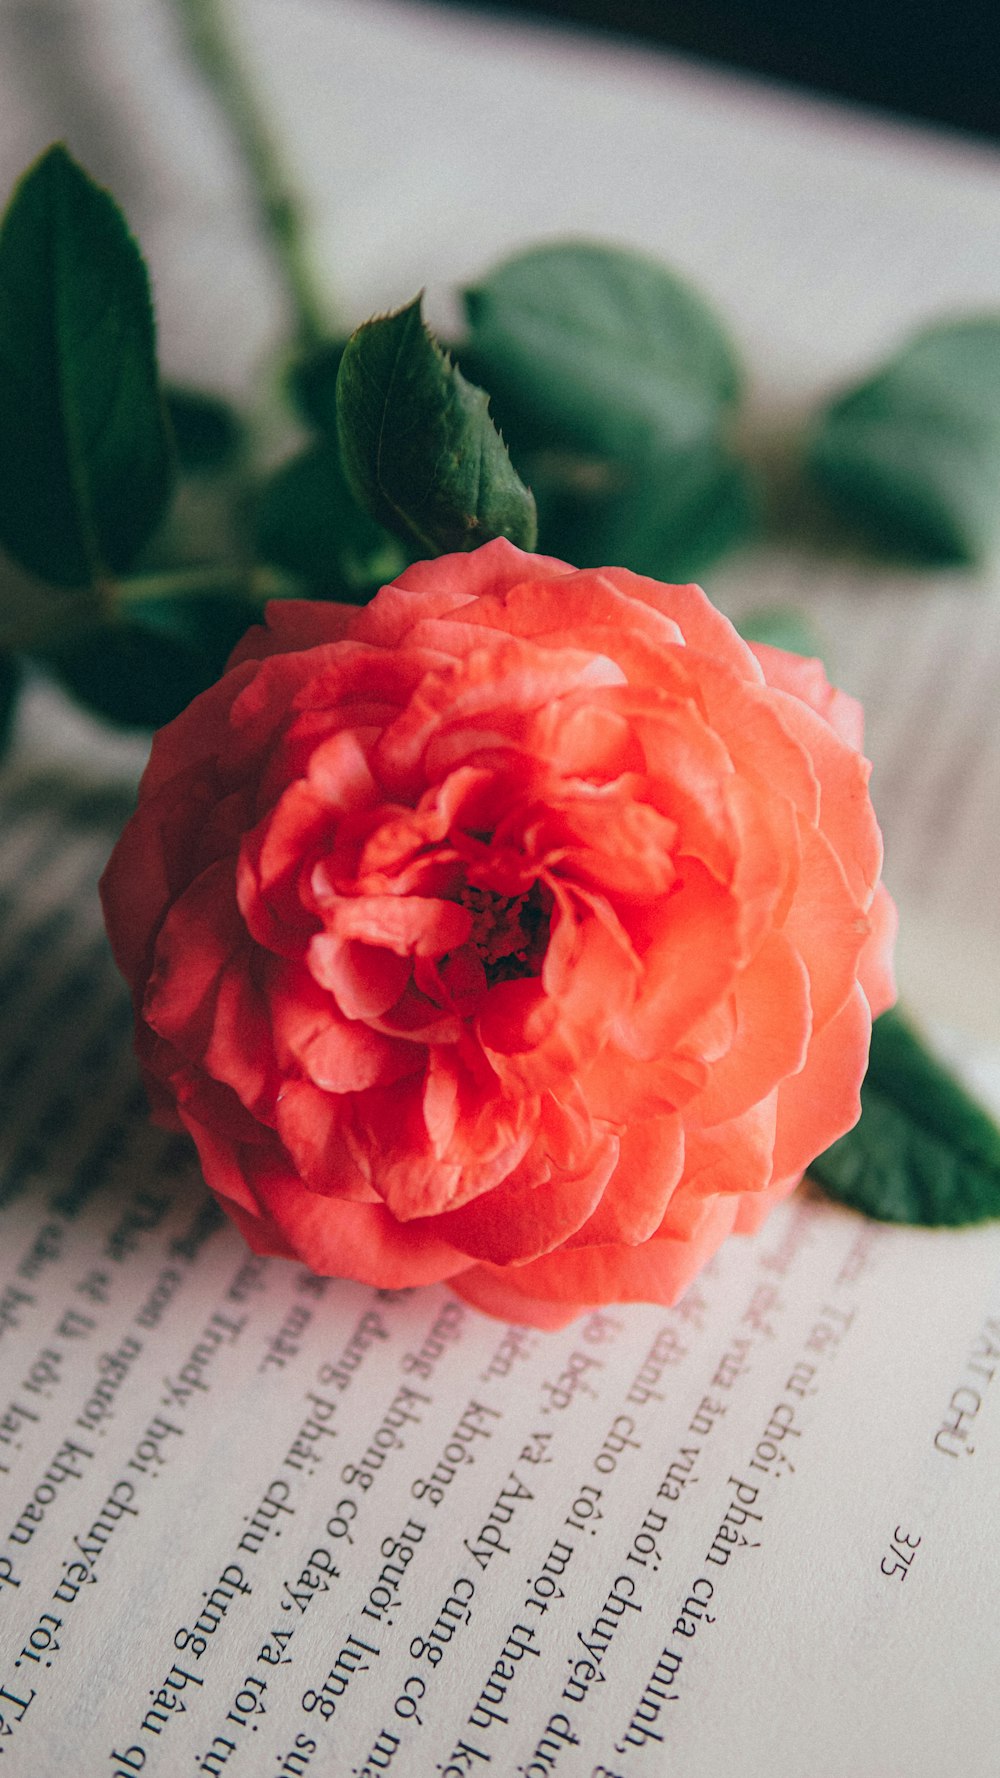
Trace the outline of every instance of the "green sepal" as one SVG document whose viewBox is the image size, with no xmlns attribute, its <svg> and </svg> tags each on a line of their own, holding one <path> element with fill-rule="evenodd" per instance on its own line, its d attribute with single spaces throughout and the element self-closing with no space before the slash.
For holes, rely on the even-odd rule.
<svg viewBox="0 0 1000 1778">
<path fill-rule="evenodd" d="M 114 200 L 93 182 L 60 145 L 42 156 L 18 185 L 0 231 L 0 542 L 27 570 L 56 585 L 80 586 L 126 569 L 160 520 L 171 492 L 174 462 L 157 375 L 154 326 L 147 273 L 138 249 Z"/>
<path fill-rule="evenodd" d="M 861 1089 L 862 1116 L 858 1124 L 814 1162 L 808 1170 L 830 1196 L 883 1221 L 931 1226 L 971 1224 L 1000 1216 L 1000 1128 L 929 1048 L 914 1025 L 898 1009 L 884 1014 L 874 1024 L 868 1073 Z"/>
<path fill-rule="evenodd" d="M 988 315 L 935 326 L 921 333 L 874 375 L 832 402 L 819 417 L 807 446 L 806 466 L 816 484 L 841 513 L 861 527 L 882 550 L 934 565 L 971 565 L 983 561 L 995 547 L 1000 529 L 1000 316 Z"/>
<path fill-rule="evenodd" d="M 342 464 L 353 495 L 374 519 L 424 556 L 471 549 L 501 536 L 529 551 L 536 545 L 537 525 L 534 499 L 514 470 L 504 444 L 490 417 L 488 395 L 468 382 L 424 325 L 419 297 L 403 309 L 365 324 L 348 341 L 340 366 L 337 388 L 338 427 Z"/>
</svg>

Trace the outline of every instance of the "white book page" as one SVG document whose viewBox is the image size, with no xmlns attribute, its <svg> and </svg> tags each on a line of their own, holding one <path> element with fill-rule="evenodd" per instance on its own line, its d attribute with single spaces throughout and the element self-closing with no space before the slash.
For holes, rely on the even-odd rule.
<svg viewBox="0 0 1000 1778">
<path fill-rule="evenodd" d="M 205 1196 L 184 1144 L 149 1128 L 128 1050 L 127 1001 L 102 943 L 93 885 L 121 811 L 119 798 L 17 775 L 4 809 L 2 1277 L 0 1281 L 0 1772 L 10 1775 L 235 1773 L 257 1778 L 313 1773 L 671 1774 L 845 1778 L 993 1773 L 1000 1730 L 995 1509 L 1000 1436 L 1000 1229 L 942 1233 L 885 1229 L 805 1194 L 780 1208 L 757 1239 L 731 1241 L 675 1310 L 636 1306 L 595 1311 L 556 1336 L 495 1324 L 438 1290 L 385 1294 L 251 1256 Z"/>
<path fill-rule="evenodd" d="M 0 820 L 0 1777 L 351 1774 L 700 1778 L 995 1778 L 1000 1737 L 997 1486 L 1000 1451 L 1000 1230 L 935 1233 L 886 1229 L 805 1196 L 780 1209 L 756 1239 L 731 1242 L 678 1308 L 606 1310 L 552 1336 L 492 1324 L 439 1290 L 388 1296 L 252 1258 L 211 1209 L 185 1147 L 149 1128 L 130 1053 L 128 1007 L 102 938 L 92 886 L 125 811 L 116 748 L 104 743 L 94 791 L 65 789 L 86 745 L 37 704 Z M 320 261 L 352 322 L 430 286 L 431 313 L 513 248 L 562 233 L 600 235 L 657 254 L 699 285 L 733 330 L 751 368 L 751 414 L 799 413 L 938 314 L 997 305 L 1000 163 L 996 150 L 805 100 L 646 52 L 385 0 L 234 0 L 230 10 L 307 199 Z M 901 981 L 919 1007 L 976 1034 L 970 1064 L 1000 1105 L 997 921 L 1000 613 L 993 569 L 976 588 L 782 552 L 727 564 L 708 587 L 731 608 L 805 603 L 818 623 L 837 679 L 864 698 L 891 886 L 903 908 Z M 123 202 L 152 264 L 165 361 L 175 377 L 246 394 L 284 331 L 277 286 L 255 234 L 244 180 L 207 98 L 184 66 L 166 7 L 148 0 L 66 0 L 32 33 L 29 7 L 0 8 L 0 150 L 6 185 L 53 137 L 63 137 Z"/>
</svg>

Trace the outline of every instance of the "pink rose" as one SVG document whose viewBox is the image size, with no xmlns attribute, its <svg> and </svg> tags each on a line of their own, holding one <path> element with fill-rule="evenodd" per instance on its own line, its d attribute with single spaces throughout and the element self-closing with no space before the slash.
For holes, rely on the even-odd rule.
<svg viewBox="0 0 1000 1778">
<path fill-rule="evenodd" d="M 744 643 L 696 587 L 669 587 L 619 569 L 579 571 L 500 542 L 412 567 L 364 609 L 278 602 L 238 648 L 224 677 L 156 737 L 135 813 L 110 860 L 102 888 L 114 953 L 134 992 L 139 1056 L 157 1116 L 194 1136 L 208 1183 L 256 1250 L 297 1257 L 315 1270 L 393 1288 L 443 1280 L 463 1298 L 509 1320 L 558 1327 L 588 1305 L 629 1299 L 672 1303 L 728 1233 L 754 1230 L 819 1152 L 857 1120 L 872 1017 L 890 1004 L 893 907 L 880 881 L 881 841 L 869 798 L 858 705 L 829 686 L 819 663 Z"/>
</svg>

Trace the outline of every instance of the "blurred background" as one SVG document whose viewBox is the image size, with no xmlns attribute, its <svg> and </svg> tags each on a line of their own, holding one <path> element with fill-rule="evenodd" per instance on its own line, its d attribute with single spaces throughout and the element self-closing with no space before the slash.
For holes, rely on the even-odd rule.
<svg viewBox="0 0 1000 1778">
<path fill-rule="evenodd" d="M 1000 55 L 1000 11 L 977 0 L 894 0 L 894 4 L 872 4 L 870 0 L 841 0 L 834 6 L 819 0 L 759 0 L 754 7 L 714 0 L 580 0 L 495 0 L 480 11 L 550 18 L 686 52 L 725 65 L 773 77 L 814 90 L 996 138 L 1000 133 L 996 71 Z"/>
<path fill-rule="evenodd" d="M 556 0 L 485 7 L 409 0 L 229 0 L 225 13 L 305 208 L 312 256 L 328 300 L 330 328 L 351 326 L 426 289 L 429 316 L 449 336 L 458 325 L 457 292 L 520 246 L 567 236 L 592 236 L 651 253 L 692 282 L 725 322 L 747 369 L 748 395 L 740 426 L 752 455 L 780 451 L 815 404 L 870 369 L 918 327 L 940 317 L 1000 308 L 1000 119 L 994 91 L 1000 21 L 996 9 L 766 0 L 757 6 Z M 901 978 L 911 1002 L 941 1024 L 1000 1042 L 1000 572 L 995 561 L 974 572 L 910 570 L 785 535 L 743 549 L 712 569 L 707 590 L 732 613 L 785 603 L 807 609 L 835 677 L 864 700 L 890 884 L 902 907 Z M 171 378 L 229 394 L 252 411 L 283 370 L 289 326 L 280 283 L 258 230 L 246 175 L 215 102 L 189 61 L 172 0 L 5 0 L 0 9 L 0 180 L 6 192 L 32 157 L 58 138 L 119 198 L 152 269 L 163 364 Z M 38 701 L 24 714 L 21 747 L 66 758 L 67 748 L 134 772 L 143 741 L 109 741 L 66 710 Z"/>
</svg>

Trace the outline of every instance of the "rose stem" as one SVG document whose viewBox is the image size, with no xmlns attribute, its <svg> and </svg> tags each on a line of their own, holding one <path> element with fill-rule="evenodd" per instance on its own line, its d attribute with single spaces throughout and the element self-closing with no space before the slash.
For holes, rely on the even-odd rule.
<svg viewBox="0 0 1000 1778">
<path fill-rule="evenodd" d="M 174 0 L 192 61 L 199 70 L 226 119 L 250 176 L 260 222 L 283 278 L 295 318 L 296 344 L 304 352 L 330 337 L 335 322 L 320 294 L 310 266 L 302 205 L 288 177 L 264 113 L 223 22 L 223 9 L 218 0 Z"/>
</svg>

